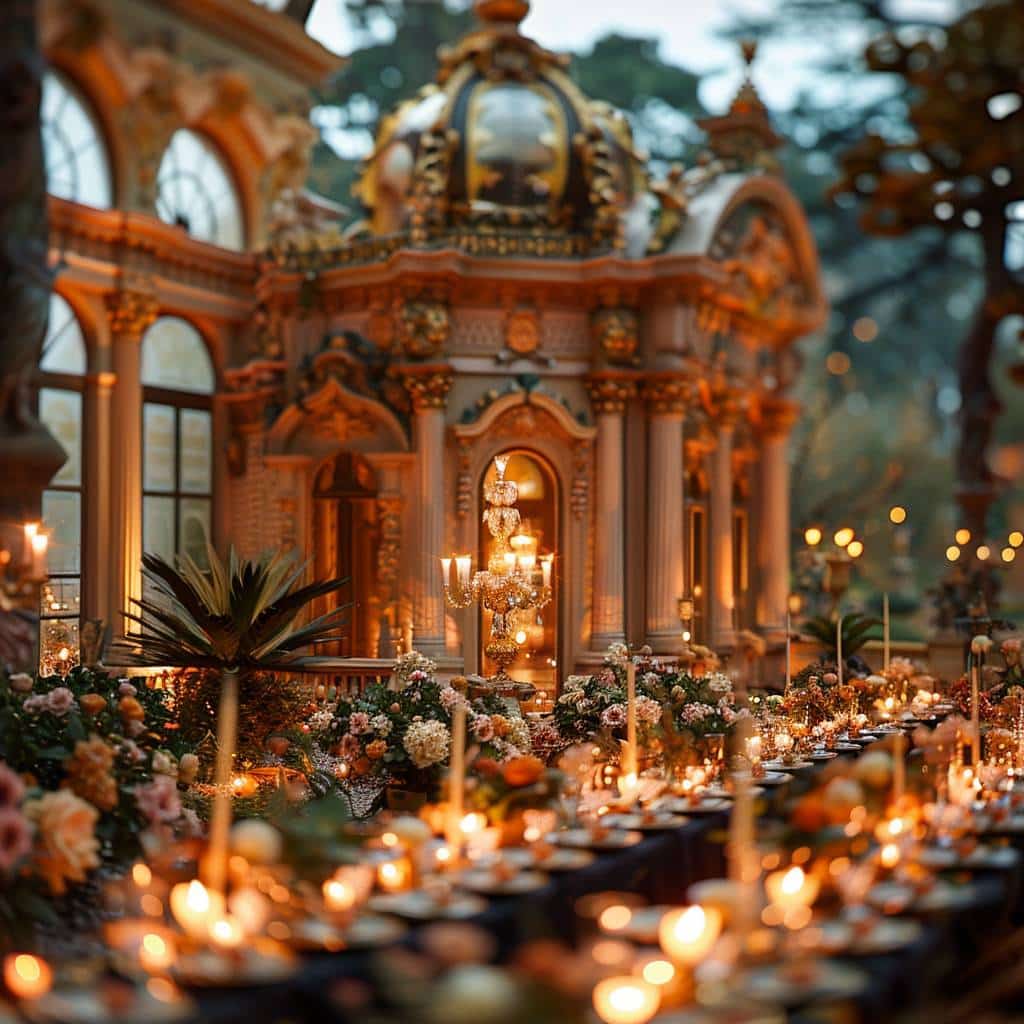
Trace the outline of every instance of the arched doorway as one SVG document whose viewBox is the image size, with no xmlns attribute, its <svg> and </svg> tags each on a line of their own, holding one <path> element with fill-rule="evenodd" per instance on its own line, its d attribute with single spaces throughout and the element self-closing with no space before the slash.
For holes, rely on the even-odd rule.
<svg viewBox="0 0 1024 1024">
<path fill-rule="evenodd" d="M 517 483 L 521 521 L 520 533 L 510 540 L 517 553 L 538 556 L 551 553 L 556 555 L 555 570 L 552 574 L 552 595 L 550 603 L 543 609 L 521 614 L 516 638 L 520 648 L 520 655 L 508 671 L 518 680 L 532 683 L 539 689 L 554 693 L 557 687 L 559 654 L 559 577 L 557 557 L 560 545 L 559 498 L 557 477 L 548 461 L 530 449 L 510 448 L 499 454 L 510 456 L 504 477 Z M 488 675 L 498 668 L 489 662 L 483 652 L 490 629 L 491 614 L 481 609 L 480 635 L 480 662 Z M 480 532 L 479 566 L 487 566 L 493 540 L 485 527 Z M 491 460 L 479 484 L 480 508 L 484 507 L 483 490 L 494 481 L 495 469 Z"/>
<path fill-rule="evenodd" d="M 355 453 L 342 452 L 321 468 L 317 475 L 314 490 L 314 526 L 316 533 L 316 579 L 343 578 L 348 582 L 332 599 L 332 607 L 349 605 L 349 612 L 341 641 L 331 650 L 318 650 L 319 653 L 345 657 L 377 657 L 380 628 L 377 594 L 377 552 L 379 544 L 379 530 L 376 506 L 377 488 L 375 473 L 366 459 Z M 325 606 L 316 610 L 321 614 L 331 609 Z"/>
</svg>

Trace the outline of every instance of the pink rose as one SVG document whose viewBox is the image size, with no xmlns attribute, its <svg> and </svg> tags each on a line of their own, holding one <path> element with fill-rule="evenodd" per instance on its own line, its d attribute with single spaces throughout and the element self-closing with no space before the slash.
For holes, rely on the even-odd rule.
<svg viewBox="0 0 1024 1024">
<path fill-rule="evenodd" d="M 482 742 L 486 742 L 492 739 L 494 735 L 494 727 L 489 715 L 479 715 L 474 717 L 472 724 L 472 730 L 475 737 Z"/>
<path fill-rule="evenodd" d="M 40 712 L 46 708 L 46 699 L 45 695 L 35 694 L 26 699 L 23 703 L 23 709 L 30 714 L 35 714 Z"/>
<path fill-rule="evenodd" d="M 17 809 L 24 795 L 24 786 L 20 777 L 4 763 L 0 761 L 0 810 Z"/>
<path fill-rule="evenodd" d="M 156 775 L 148 785 L 135 787 L 136 802 L 140 811 L 152 825 L 172 823 L 179 818 L 182 810 L 175 782 L 169 775 Z"/>
<path fill-rule="evenodd" d="M 118 689 L 118 693 L 123 696 L 135 696 L 137 693 L 137 688 L 132 684 L 126 680 L 120 682 Z"/>
<path fill-rule="evenodd" d="M 44 709 L 56 716 L 61 717 L 67 714 L 76 703 L 72 691 L 65 687 L 56 687 L 45 695 Z"/>
<path fill-rule="evenodd" d="M 31 851 L 32 844 L 31 829 L 24 815 L 14 809 L 1 809 L 0 814 L 0 872 L 7 873 L 24 857 Z"/>
<path fill-rule="evenodd" d="M 349 721 L 349 731 L 356 736 L 371 731 L 371 726 L 370 717 L 366 712 L 356 711 L 351 714 Z"/>
<path fill-rule="evenodd" d="M 25 673 L 14 673 L 9 678 L 9 683 L 12 690 L 19 693 L 30 693 L 33 687 L 33 680 L 31 676 Z"/>
<path fill-rule="evenodd" d="M 451 712 L 461 699 L 459 692 L 452 687 L 449 686 L 441 689 L 439 699 L 442 706 L 446 711 Z"/>
</svg>

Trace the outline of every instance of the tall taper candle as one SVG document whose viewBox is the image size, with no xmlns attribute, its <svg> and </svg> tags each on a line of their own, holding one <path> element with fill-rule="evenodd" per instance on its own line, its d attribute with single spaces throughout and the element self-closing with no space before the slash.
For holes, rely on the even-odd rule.
<svg viewBox="0 0 1024 1024">
<path fill-rule="evenodd" d="M 231 787 L 234 756 L 236 751 L 239 701 L 238 688 L 238 671 L 230 668 L 222 671 L 220 696 L 216 726 L 217 740 L 215 767 L 215 789 L 209 829 L 209 847 L 205 869 L 207 887 L 221 894 L 225 894 L 233 812 Z"/>
<path fill-rule="evenodd" d="M 883 596 L 883 665 L 886 672 L 890 669 L 890 608 L 889 595 L 887 591 Z"/>
<path fill-rule="evenodd" d="M 786 662 L 785 673 L 785 693 L 789 693 L 792 679 L 792 662 L 791 655 L 792 633 L 792 619 L 791 612 L 787 609 L 786 618 L 786 637 L 785 656 Z"/>
<path fill-rule="evenodd" d="M 971 715 L 972 737 L 972 764 L 977 772 L 977 766 L 980 762 L 980 711 L 979 702 L 980 676 L 978 660 L 971 655 L 970 660 L 971 688 Z"/>
<path fill-rule="evenodd" d="M 448 801 L 449 805 L 446 828 L 446 840 L 453 855 L 458 856 L 461 848 L 461 834 L 460 830 L 464 807 L 466 727 L 466 700 L 460 696 L 452 712 L 451 748 L 449 767 L 449 786 Z"/>
<path fill-rule="evenodd" d="M 905 758 L 906 738 L 902 731 L 896 734 L 893 738 L 893 796 L 894 802 L 900 800 L 904 794 L 906 786 L 906 767 Z"/>
<path fill-rule="evenodd" d="M 756 849 L 756 829 L 754 799 L 749 771 L 739 771 L 733 774 L 734 795 L 730 820 L 727 855 L 730 880 L 736 884 L 742 894 L 736 909 L 735 928 L 743 940 L 754 924 L 750 914 L 754 903 L 753 889 L 755 885 L 758 860 Z M 745 751 L 747 738 L 751 735 L 750 718 L 742 718 L 737 723 L 734 735 L 738 750 Z"/>
<path fill-rule="evenodd" d="M 624 774 L 637 773 L 638 768 L 636 701 L 636 665 L 630 655 L 627 665 L 627 740 L 622 766 Z"/>
<path fill-rule="evenodd" d="M 843 659 L 842 632 L 842 628 L 844 616 L 840 615 L 837 620 L 836 635 L 837 661 L 837 670 L 838 684 L 841 688 L 844 680 Z"/>
</svg>

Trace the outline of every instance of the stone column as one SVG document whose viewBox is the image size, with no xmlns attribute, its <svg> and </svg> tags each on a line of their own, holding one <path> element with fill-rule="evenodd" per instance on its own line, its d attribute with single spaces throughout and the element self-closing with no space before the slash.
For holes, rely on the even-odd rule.
<svg viewBox="0 0 1024 1024">
<path fill-rule="evenodd" d="M 673 373 L 649 378 L 643 388 L 648 410 L 648 471 L 647 488 L 648 502 L 647 533 L 646 642 L 657 653 L 674 653 L 682 647 L 681 626 L 678 615 L 678 602 L 684 592 L 683 439 L 683 420 L 689 385 L 684 377 Z"/>
<path fill-rule="evenodd" d="M 116 377 L 110 370 L 88 373 L 85 382 L 84 405 L 83 478 L 86 483 L 83 506 L 81 598 L 82 619 L 102 619 L 110 624 L 121 609 L 111 607 L 110 553 L 113 549 L 115 540 L 111 533 L 111 471 L 114 460 L 111 456 L 111 428 L 112 406 Z"/>
<path fill-rule="evenodd" d="M 590 378 L 587 383 L 597 427 L 595 462 L 594 534 L 591 649 L 603 651 L 613 642 L 625 642 L 624 506 L 624 414 L 627 402 L 635 393 L 635 384 L 620 377 L 602 375 Z"/>
<path fill-rule="evenodd" d="M 444 554 L 446 500 L 444 442 L 446 400 L 453 378 L 450 368 L 434 366 L 403 370 L 403 382 L 412 400 L 414 444 L 417 458 L 414 475 L 418 514 L 417 549 L 413 570 L 413 643 L 416 650 L 435 659 L 445 654 L 445 607 L 439 558 Z"/>
<path fill-rule="evenodd" d="M 790 469 L 788 459 L 788 444 L 790 432 L 799 415 L 799 403 L 781 398 L 772 398 L 762 402 L 760 407 L 761 457 L 757 551 L 758 567 L 756 604 L 758 627 L 770 640 L 784 641 L 786 616 L 790 586 L 791 557 L 790 546 Z"/>
<path fill-rule="evenodd" d="M 156 318 L 158 307 L 153 295 L 134 291 L 118 291 L 105 296 L 111 340 L 112 369 L 116 379 L 111 412 L 111 439 L 110 458 L 111 480 L 110 523 L 110 596 L 109 607 L 114 634 L 128 630 L 129 622 L 123 618 L 123 611 L 132 609 L 132 601 L 141 598 L 142 508 L 142 420 L 141 341 L 146 330 Z"/>
<path fill-rule="evenodd" d="M 717 651 L 729 651 L 735 647 L 735 608 L 733 522 L 733 476 L 732 461 L 734 432 L 739 412 L 738 402 L 728 397 L 721 399 L 715 411 L 716 446 L 711 456 L 709 507 L 709 548 L 710 558 L 709 629 L 711 644 Z"/>
</svg>

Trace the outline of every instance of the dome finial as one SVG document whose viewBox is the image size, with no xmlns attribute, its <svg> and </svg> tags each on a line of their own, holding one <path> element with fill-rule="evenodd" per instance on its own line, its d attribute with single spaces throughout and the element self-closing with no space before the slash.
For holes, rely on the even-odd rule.
<svg viewBox="0 0 1024 1024">
<path fill-rule="evenodd" d="M 474 9 L 479 19 L 486 23 L 503 23 L 517 25 L 526 17 L 530 10 L 529 0 L 475 0 Z"/>
</svg>

